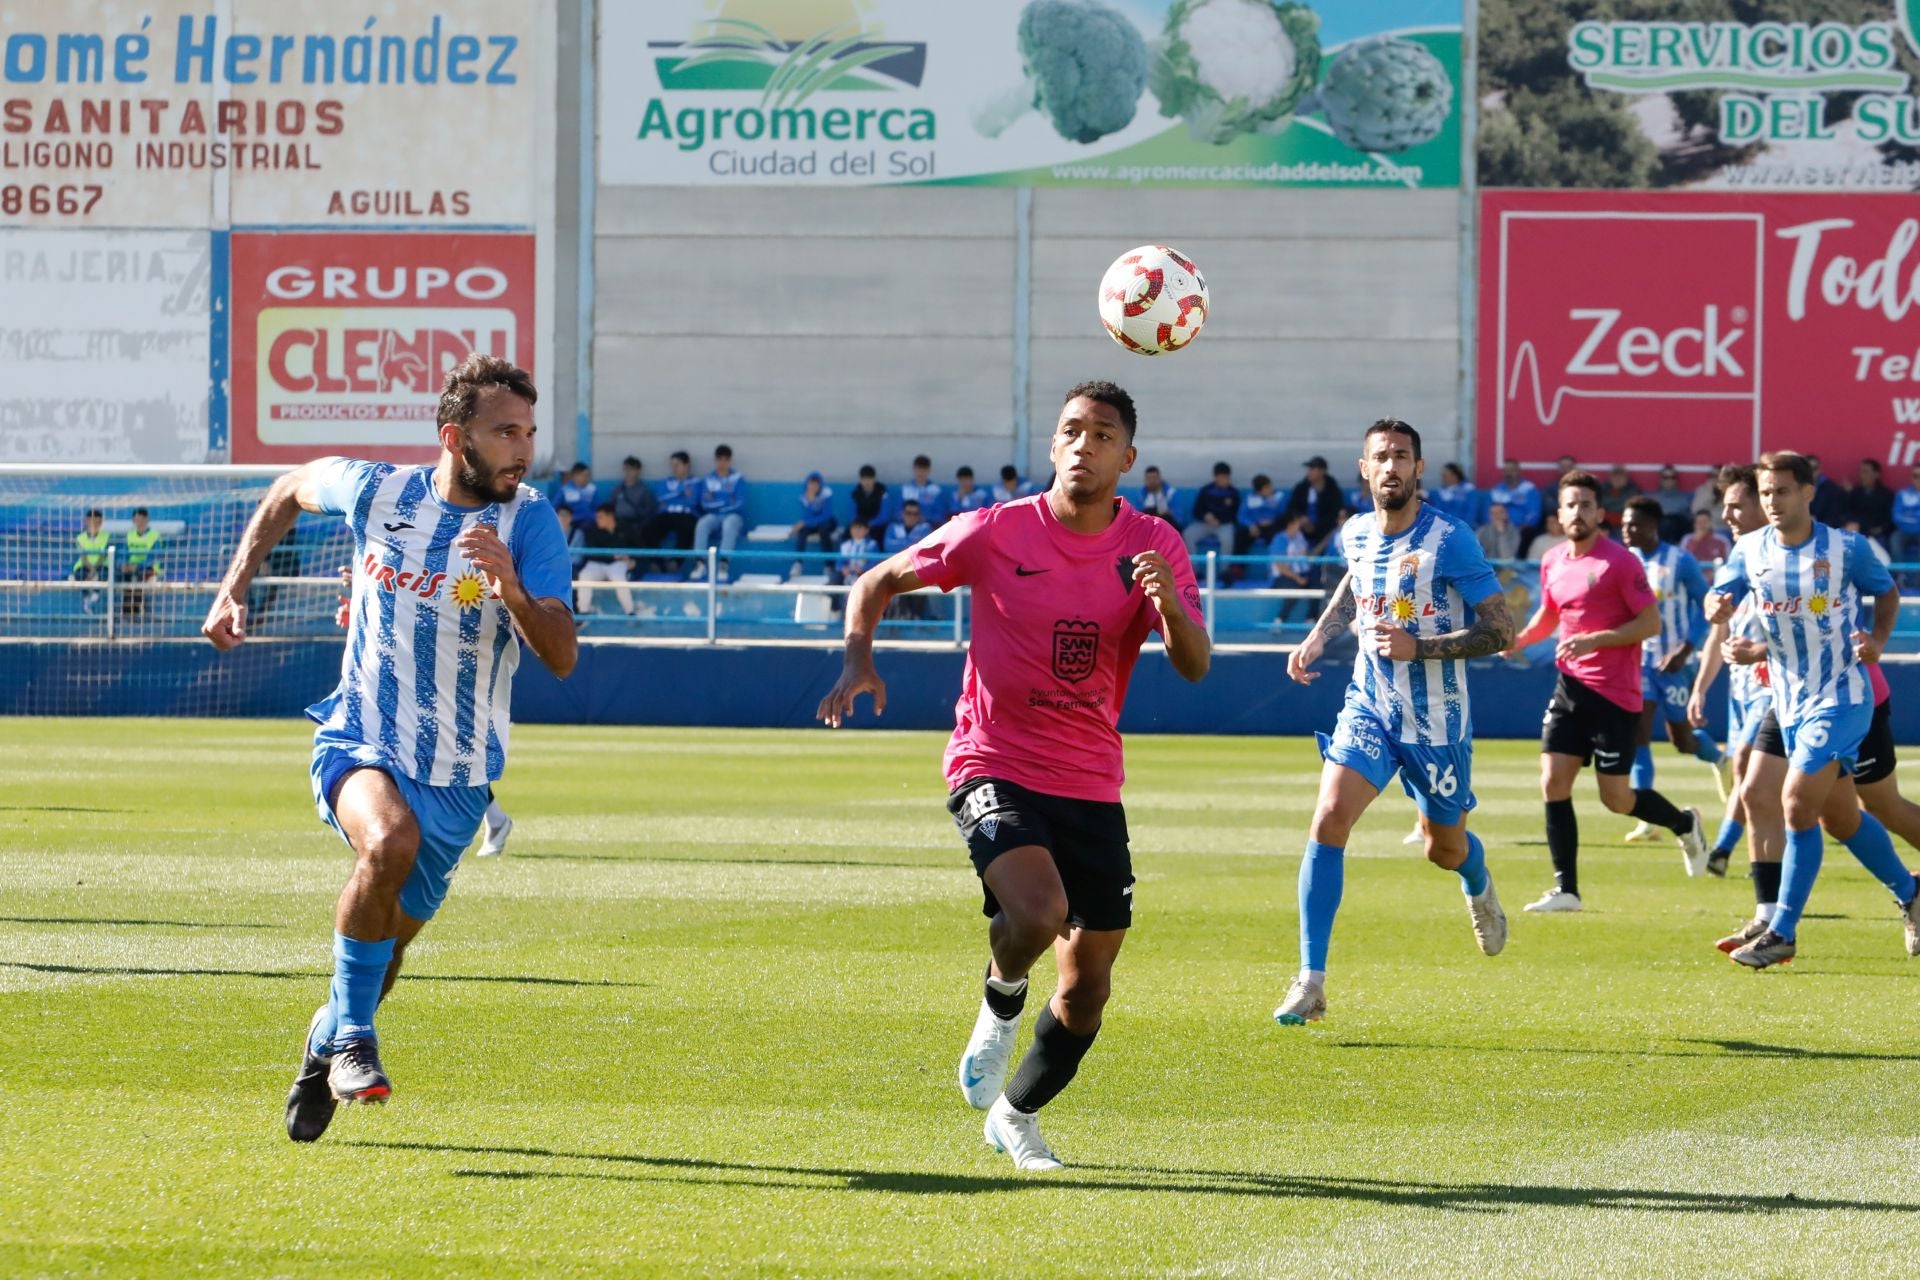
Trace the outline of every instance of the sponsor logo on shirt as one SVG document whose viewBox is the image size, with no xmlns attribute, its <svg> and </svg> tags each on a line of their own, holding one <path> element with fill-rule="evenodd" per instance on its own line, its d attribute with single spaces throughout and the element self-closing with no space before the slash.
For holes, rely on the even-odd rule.
<svg viewBox="0 0 1920 1280">
<path fill-rule="evenodd" d="M 1075 684 L 1090 676 L 1096 668 L 1100 637 L 1098 621 L 1056 620 L 1053 636 L 1052 669 L 1055 678 Z"/>
<path fill-rule="evenodd" d="M 363 571 L 378 588 L 389 593 L 409 592 L 427 600 L 436 595 L 449 575 L 443 572 L 431 574 L 400 569 L 394 566 L 381 563 L 374 554 L 368 552 L 363 561 Z"/>
</svg>

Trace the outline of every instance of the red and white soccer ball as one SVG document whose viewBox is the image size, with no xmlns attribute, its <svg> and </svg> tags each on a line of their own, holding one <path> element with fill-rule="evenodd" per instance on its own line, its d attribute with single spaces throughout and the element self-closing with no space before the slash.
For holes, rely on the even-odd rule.
<svg viewBox="0 0 1920 1280">
<path fill-rule="evenodd" d="M 1108 268 L 1099 287 L 1098 304 L 1101 321 L 1114 340 L 1129 351 L 1148 356 L 1174 352 L 1189 344 L 1199 333 L 1208 316 L 1209 296 L 1205 281 L 1193 261 L 1166 245 L 1145 245 L 1126 252 Z"/>
</svg>

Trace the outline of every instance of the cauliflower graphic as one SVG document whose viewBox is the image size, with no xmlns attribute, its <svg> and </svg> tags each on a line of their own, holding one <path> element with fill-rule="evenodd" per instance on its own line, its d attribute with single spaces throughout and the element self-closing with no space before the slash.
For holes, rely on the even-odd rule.
<svg viewBox="0 0 1920 1280">
<path fill-rule="evenodd" d="M 1296 107 L 1318 76 L 1321 53 L 1318 37 L 1319 19 L 1307 6 L 1285 0 L 1178 0 L 1170 7 L 1149 80 L 1164 116 L 1184 118 L 1194 139 L 1221 145 L 1246 132 L 1284 132 Z"/>
<path fill-rule="evenodd" d="M 1415 43 L 1383 35 L 1355 41 L 1335 56 L 1317 93 L 1297 109 L 1302 113 L 1321 112 L 1337 138 L 1346 145 L 1362 152 L 1398 152 L 1432 139 L 1442 131 L 1453 107 L 1453 86 L 1441 62 L 1427 48 Z"/>
</svg>

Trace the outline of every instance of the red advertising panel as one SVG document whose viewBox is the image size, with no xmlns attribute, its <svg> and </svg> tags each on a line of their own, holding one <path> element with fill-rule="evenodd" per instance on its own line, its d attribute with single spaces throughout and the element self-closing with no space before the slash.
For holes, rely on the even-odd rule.
<svg viewBox="0 0 1920 1280">
<path fill-rule="evenodd" d="M 1847 475 L 1862 457 L 1904 467 L 1920 458 L 1920 211 L 1908 194 L 1763 194 L 1490 191 L 1482 198 L 1478 407 L 1478 474 L 1491 476 L 1505 457 L 1542 467 L 1569 453 L 1584 466 L 1677 464 L 1698 469 L 1780 447 L 1822 454 L 1828 471 Z"/>
<path fill-rule="evenodd" d="M 433 425 L 439 390 L 447 371 L 473 350 L 497 355 L 533 371 L 534 236 L 528 234 L 236 233 L 231 238 L 232 320 L 232 461 L 237 462 L 300 462 L 335 452 L 394 461 L 431 461 L 439 454 Z"/>
</svg>

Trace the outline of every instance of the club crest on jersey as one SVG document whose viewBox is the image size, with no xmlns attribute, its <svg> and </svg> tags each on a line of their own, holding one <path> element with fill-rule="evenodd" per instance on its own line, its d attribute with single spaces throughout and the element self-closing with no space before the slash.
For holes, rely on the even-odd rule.
<svg viewBox="0 0 1920 1280">
<path fill-rule="evenodd" d="M 1822 578 L 1830 575 L 1832 566 L 1830 561 L 1825 558 L 1817 558 L 1811 564 L 1812 572 L 1816 578 Z"/>
<path fill-rule="evenodd" d="M 1398 563 L 1398 569 L 1400 573 L 1409 575 L 1417 574 L 1421 561 L 1421 555 L 1417 552 L 1411 552 L 1404 556 Z"/>
<path fill-rule="evenodd" d="M 430 574 L 404 570 L 392 565 L 381 563 L 375 554 L 367 553 L 363 562 L 363 571 L 378 588 L 391 594 L 403 592 L 414 594 L 423 599 L 433 598 L 448 576 L 443 572 Z"/>
<path fill-rule="evenodd" d="M 1134 566 L 1133 556 L 1129 555 L 1120 555 L 1116 561 L 1116 568 L 1124 590 L 1129 594 L 1136 584 L 1133 576 Z"/>
<path fill-rule="evenodd" d="M 1056 620 L 1053 636 L 1052 669 L 1055 678 L 1071 683 L 1076 683 L 1090 676 L 1096 668 L 1100 637 L 1098 621 Z"/>
</svg>

